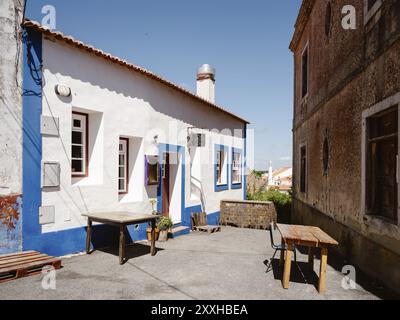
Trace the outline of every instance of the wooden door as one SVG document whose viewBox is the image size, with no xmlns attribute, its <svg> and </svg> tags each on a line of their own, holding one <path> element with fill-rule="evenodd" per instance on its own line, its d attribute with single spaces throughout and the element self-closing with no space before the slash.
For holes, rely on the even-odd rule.
<svg viewBox="0 0 400 320">
<path fill-rule="evenodd" d="M 169 155 L 167 152 L 164 156 L 162 170 L 162 212 L 163 216 L 169 217 L 170 195 L 170 172 L 169 159 Z"/>
</svg>

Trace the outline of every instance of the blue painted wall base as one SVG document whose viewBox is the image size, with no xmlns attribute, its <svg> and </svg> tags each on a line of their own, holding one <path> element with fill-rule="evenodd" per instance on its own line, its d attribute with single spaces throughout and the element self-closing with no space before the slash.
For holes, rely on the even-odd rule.
<svg viewBox="0 0 400 320">
<path fill-rule="evenodd" d="M 22 247 L 22 197 L 19 195 L 13 195 L 11 196 L 4 196 L 0 197 L 0 254 L 6 254 L 21 251 Z"/>
</svg>

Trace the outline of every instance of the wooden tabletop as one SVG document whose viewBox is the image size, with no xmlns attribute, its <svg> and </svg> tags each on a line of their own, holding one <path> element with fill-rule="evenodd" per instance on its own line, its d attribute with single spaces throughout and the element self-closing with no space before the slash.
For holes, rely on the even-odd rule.
<svg viewBox="0 0 400 320">
<path fill-rule="evenodd" d="M 311 246 L 319 247 L 329 245 L 338 245 L 338 242 L 323 231 L 320 228 L 311 226 L 292 225 L 280 224 L 276 224 L 285 242 L 287 243 L 289 242 L 295 244 L 303 244 L 305 243 Z"/>
<path fill-rule="evenodd" d="M 142 222 L 150 221 L 156 219 L 160 217 L 159 215 L 145 214 L 139 214 L 127 212 L 101 212 L 97 213 L 85 213 L 81 216 L 86 216 L 92 220 L 102 222 L 107 222 L 121 224 L 134 224 Z"/>
</svg>

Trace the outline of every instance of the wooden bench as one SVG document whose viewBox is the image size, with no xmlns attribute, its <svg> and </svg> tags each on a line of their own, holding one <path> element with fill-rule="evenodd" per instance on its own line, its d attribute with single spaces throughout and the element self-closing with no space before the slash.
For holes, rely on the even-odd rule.
<svg viewBox="0 0 400 320">
<path fill-rule="evenodd" d="M 220 226 L 210 225 L 208 225 L 207 221 L 207 217 L 205 212 L 201 212 L 203 213 L 193 213 L 191 214 L 192 224 L 192 229 L 195 231 L 205 232 L 212 233 L 220 231 Z"/>
</svg>

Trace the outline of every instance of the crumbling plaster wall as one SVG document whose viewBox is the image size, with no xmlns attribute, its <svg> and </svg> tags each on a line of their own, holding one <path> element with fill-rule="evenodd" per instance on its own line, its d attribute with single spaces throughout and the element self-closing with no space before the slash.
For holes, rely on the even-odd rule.
<svg viewBox="0 0 400 320">
<path fill-rule="evenodd" d="M 20 25 L 22 21 L 23 14 L 24 0 L 1 0 L 0 5 L 0 119 L 0 231 L 0 254 L 7 252 L 21 250 L 21 218 L 20 211 L 21 207 L 22 179 L 22 62 L 22 31 Z"/>
</svg>

